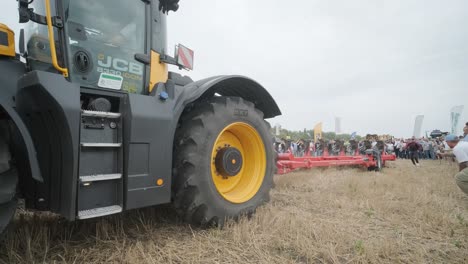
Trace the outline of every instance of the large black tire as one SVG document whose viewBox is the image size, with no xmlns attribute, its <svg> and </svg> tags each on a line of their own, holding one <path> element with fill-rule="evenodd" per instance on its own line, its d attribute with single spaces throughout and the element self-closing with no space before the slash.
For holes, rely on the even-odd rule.
<svg viewBox="0 0 468 264">
<path fill-rule="evenodd" d="M 6 122 L 0 122 L 0 237 L 4 232 L 11 221 L 15 213 L 17 205 L 16 192 L 17 185 L 18 179 L 16 170 L 10 166 L 11 157 L 8 144 L 9 140 L 8 125 Z"/>
<path fill-rule="evenodd" d="M 198 103 L 183 114 L 176 135 L 174 147 L 174 162 L 173 203 L 178 213 L 185 222 L 201 226 L 223 226 L 226 219 L 236 219 L 240 216 L 253 214 L 257 207 L 269 201 L 269 193 L 273 185 L 273 177 L 275 169 L 275 154 L 269 124 L 264 121 L 262 112 L 255 108 L 254 104 L 237 97 L 215 97 L 207 101 Z M 219 134 L 227 127 L 242 121 L 255 129 L 263 142 L 265 150 L 266 167 L 263 181 L 254 196 L 247 201 L 240 203 L 234 203 L 223 197 L 217 189 L 212 176 L 212 152 Z M 244 159 L 244 163 L 249 161 Z"/>
</svg>

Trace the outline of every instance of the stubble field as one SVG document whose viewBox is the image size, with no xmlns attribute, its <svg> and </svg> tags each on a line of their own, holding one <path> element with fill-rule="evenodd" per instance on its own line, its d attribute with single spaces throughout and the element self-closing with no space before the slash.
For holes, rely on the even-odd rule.
<svg viewBox="0 0 468 264">
<path fill-rule="evenodd" d="M 276 187 L 271 193 L 271 202 L 258 210 L 257 214 L 250 219 L 243 219 L 237 223 L 230 223 L 223 229 L 198 229 L 179 222 L 171 208 L 165 207 L 140 210 L 102 219 L 70 223 L 50 214 L 35 214 L 19 211 L 15 221 L 15 228 L 0 247 L 0 263 L 351 263 L 468 263 L 468 199 L 456 186 L 453 176 L 457 169 L 456 164 L 445 161 L 422 161 L 422 168 L 414 168 L 408 160 L 389 163 L 382 173 L 368 172 L 358 168 L 349 168 L 306 171 L 275 177 Z"/>
</svg>

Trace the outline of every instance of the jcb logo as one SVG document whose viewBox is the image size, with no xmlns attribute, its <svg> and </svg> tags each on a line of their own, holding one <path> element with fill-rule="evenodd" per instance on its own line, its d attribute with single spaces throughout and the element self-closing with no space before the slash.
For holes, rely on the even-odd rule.
<svg viewBox="0 0 468 264">
<path fill-rule="evenodd" d="M 125 72 L 129 72 L 129 73 L 138 75 L 142 76 L 144 70 L 142 65 L 133 62 L 129 62 L 125 60 L 117 58 L 114 58 L 110 56 L 106 56 L 103 54 L 99 54 L 98 57 L 98 66 L 102 67 L 103 68 L 111 68 L 117 71 Z"/>
</svg>

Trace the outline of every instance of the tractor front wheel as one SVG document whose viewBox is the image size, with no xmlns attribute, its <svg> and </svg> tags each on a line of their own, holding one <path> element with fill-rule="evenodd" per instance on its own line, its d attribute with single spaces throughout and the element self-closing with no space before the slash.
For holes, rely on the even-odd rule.
<svg viewBox="0 0 468 264">
<path fill-rule="evenodd" d="M 174 166 L 173 202 L 176 209 L 186 222 L 204 226 L 209 225 L 222 226 L 226 219 L 236 219 L 242 215 L 251 215 L 261 205 L 269 200 L 269 192 L 273 185 L 273 176 L 275 167 L 272 137 L 268 123 L 264 121 L 262 112 L 255 108 L 254 104 L 237 97 L 216 97 L 207 102 L 197 104 L 183 115 L 180 122 L 175 141 Z"/>
</svg>

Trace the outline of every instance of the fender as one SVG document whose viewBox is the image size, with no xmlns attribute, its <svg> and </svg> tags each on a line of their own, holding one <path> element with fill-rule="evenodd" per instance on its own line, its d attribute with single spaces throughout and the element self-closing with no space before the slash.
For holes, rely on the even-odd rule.
<svg viewBox="0 0 468 264">
<path fill-rule="evenodd" d="M 216 93 L 222 96 L 233 96 L 240 97 L 255 104 L 256 107 L 264 113 L 264 118 L 271 118 L 282 114 L 276 102 L 266 89 L 261 85 L 255 81 L 247 77 L 235 75 L 218 76 L 205 79 L 185 85 L 182 89 L 182 94 L 178 96 L 176 105 L 183 105 L 184 107 L 193 102 L 200 99 L 213 97 Z"/>
</svg>

